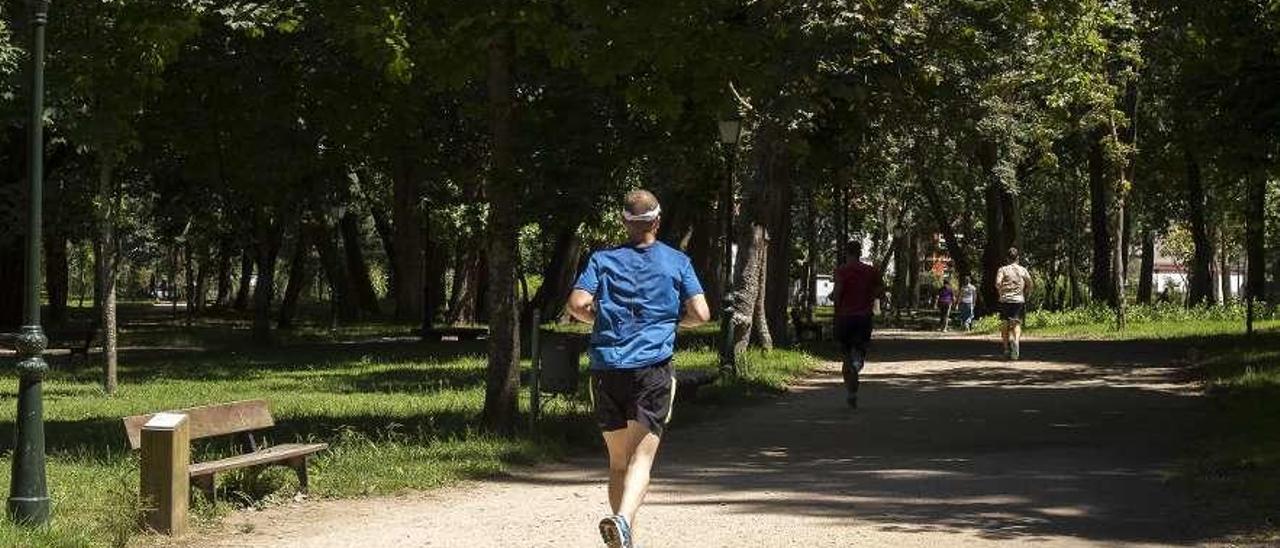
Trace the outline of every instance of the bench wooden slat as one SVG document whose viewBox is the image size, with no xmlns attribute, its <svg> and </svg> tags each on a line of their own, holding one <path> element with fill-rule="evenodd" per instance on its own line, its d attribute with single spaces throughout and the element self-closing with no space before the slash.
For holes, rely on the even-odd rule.
<svg viewBox="0 0 1280 548">
<path fill-rule="evenodd" d="M 273 463 L 306 456 L 328 449 L 328 444 L 320 443 L 318 444 L 280 444 L 248 454 L 238 455 L 214 461 L 192 464 L 188 474 L 192 477 L 208 476 L 219 472 L 264 464 Z"/>
<path fill-rule="evenodd" d="M 197 439 L 262 429 L 274 426 L 274 421 L 270 413 L 267 400 L 248 400 L 236 402 L 190 408 L 169 412 L 187 414 L 190 425 L 190 439 Z M 147 414 L 123 418 L 130 447 L 136 449 L 140 448 L 142 427 L 156 414 Z"/>
</svg>

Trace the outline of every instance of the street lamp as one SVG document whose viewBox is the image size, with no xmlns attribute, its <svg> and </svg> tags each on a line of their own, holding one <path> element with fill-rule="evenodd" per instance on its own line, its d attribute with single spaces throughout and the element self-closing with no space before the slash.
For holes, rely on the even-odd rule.
<svg viewBox="0 0 1280 548">
<path fill-rule="evenodd" d="M 49 367 L 41 357 L 48 343 L 40 324 L 40 287 L 41 283 L 40 256 L 42 233 L 44 48 L 49 0 L 29 0 L 32 37 L 31 49 L 29 147 L 29 223 L 26 244 L 24 323 L 16 342 L 18 361 L 17 368 L 20 378 L 15 442 L 11 474 L 11 489 L 7 507 L 9 516 L 14 522 L 25 525 L 39 525 L 48 522 L 50 506 L 45 475 L 45 444 L 42 402 L 42 380 Z"/>
<path fill-rule="evenodd" d="M 728 149 L 729 158 L 722 199 L 723 245 L 723 311 L 721 317 L 721 327 L 722 341 L 720 370 L 736 374 L 737 370 L 732 323 L 734 297 L 732 280 L 733 264 L 733 253 L 732 249 L 733 233 L 734 184 L 737 161 L 738 144 L 741 134 L 742 124 L 737 115 L 718 122 L 720 142 Z"/>
</svg>

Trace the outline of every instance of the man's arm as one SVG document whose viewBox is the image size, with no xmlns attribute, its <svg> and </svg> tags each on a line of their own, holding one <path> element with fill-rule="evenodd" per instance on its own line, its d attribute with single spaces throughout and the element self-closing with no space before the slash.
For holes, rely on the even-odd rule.
<svg viewBox="0 0 1280 548">
<path fill-rule="evenodd" d="M 709 307 L 703 294 L 698 294 L 685 301 L 684 306 L 684 313 L 679 323 L 680 327 L 691 328 L 700 325 L 709 321 L 711 316 Z"/>
<path fill-rule="evenodd" d="M 590 293 L 581 289 L 574 289 L 569 298 L 567 305 L 570 314 L 575 318 L 587 324 L 593 324 L 596 317 L 596 313 L 594 301 L 594 296 Z"/>
</svg>

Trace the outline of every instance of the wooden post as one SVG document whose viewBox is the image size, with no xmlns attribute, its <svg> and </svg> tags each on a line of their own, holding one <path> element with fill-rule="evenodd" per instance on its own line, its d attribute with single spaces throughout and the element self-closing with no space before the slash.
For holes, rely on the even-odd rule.
<svg viewBox="0 0 1280 548">
<path fill-rule="evenodd" d="M 186 414 L 161 413 L 154 416 L 141 430 L 141 497 L 144 507 L 144 521 L 146 526 L 160 533 L 179 536 L 186 532 L 189 500 L 190 480 L 188 472 L 190 460 L 190 429 Z"/>
</svg>

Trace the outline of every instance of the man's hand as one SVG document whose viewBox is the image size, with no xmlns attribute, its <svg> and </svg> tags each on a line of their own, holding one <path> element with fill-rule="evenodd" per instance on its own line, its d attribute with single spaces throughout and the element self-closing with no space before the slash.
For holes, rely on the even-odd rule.
<svg viewBox="0 0 1280 548">
<path fill-rule="evenodd" d="M 571 315 L 575 318 L 587 324 L 593 324 L 596 317 L 596 313 L 594 303 L 594 297 L 592 294 L 580 289 L 574 289 L 569 298 L 567 307 Z"/>
<path fill-rule="evenodd" d="M 684 314 L 679 324 L 681 327 L 690 328 L 695 327 L 709 321 L 711 316 L 709 308 L 704 295 L 700 294 L 687 300 L 684 305 Z"/>
</svg>

